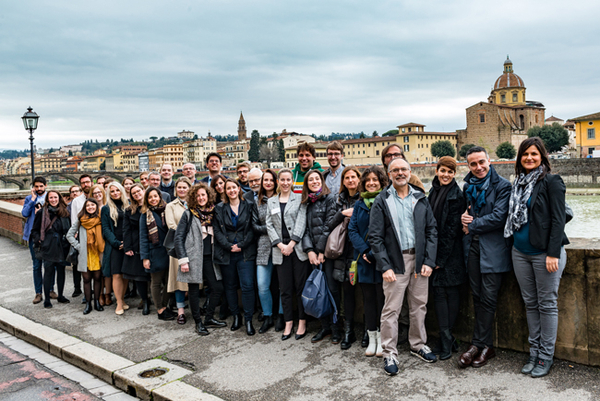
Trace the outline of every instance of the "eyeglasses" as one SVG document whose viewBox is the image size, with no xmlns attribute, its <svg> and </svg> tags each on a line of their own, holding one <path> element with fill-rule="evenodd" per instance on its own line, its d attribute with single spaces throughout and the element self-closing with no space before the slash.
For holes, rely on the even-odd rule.
<svg viewBox="0 0 600 401">
<path fill-rule="evenodd" d="M 99 191 L 95 191 L 91 194 L 94 196 L 103 195 L 103 192 Z"/>
<path fill-rule="evenodd" d="M 70 191 L 71 194 L 78 193 L 81 191 L 79 189 L 75 189 Z"/>
<path fill-rule="evenodd" d="M 404 155 L 401 153 L 389 153 L 384 156 L 387 159 L 392 158 L 396 158 L 401 157 Z"/>
<path fill-rule="evenodd" d="M 329 157 L 341 157 L 341 153 L 339 152 L 328 152 L 327 155 Z"/>
<path fill-rule="evenodd" d="M 410 171 L 410 169 L 408 168 L 397 168 L 390 170 L 391 175 L 392 174 L 398 174 L 399 172 L 406 173 Z"/>
</svg>

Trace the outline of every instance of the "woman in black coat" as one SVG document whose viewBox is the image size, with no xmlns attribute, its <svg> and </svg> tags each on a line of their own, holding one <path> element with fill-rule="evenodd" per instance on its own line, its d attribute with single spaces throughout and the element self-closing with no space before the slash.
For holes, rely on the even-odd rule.
<svg viewBox="0 0 600 401">
<path fill-rule="evenodd" d="M 152 297 L 156 306 L 159 320 L 173 320 L 178 316 L 168 308 L 169 294 L 167 290 L 167 286 L 169 262 L 169 256 L 163 244 L 168 230 L 165 220 L 165 213 L 166 203 L 162 197 L 161 191 L 155 187 L 149 187 L 145 194 L 139 223 L 140 255 L 145 271 L 151 275 L 151 283 Z"/>
<path fill-rule="evenodd" d="M 50 293 L 55 274 L 57 278 L 58 296 L 57 301 L 60 303 L 67 303 L 71 302 L 63 295 L 65 280 L 65 267 L 66 263 L 65 259 L 69 249 L 69 244 L 66 239 L 66 235 L 70 228 L 70 221 L 66 203 L 60 194 L 56 191 L 50 190 L 47 193 L 44 205 L 36 214 L 34 220 L 30 238 L 34 245 L 37 259 L 43 260 L 44 272 L 43 278 L 44 290 L 44 308 L 51 308 Z"/>
<path fill-rule="evenodd" d="M 252 225 L 252 204 L 242 198 L 240 185 L 236 180 L 227 179 L 225 185 L 225 198 L 223 202 L 216 206 L 215 211 L 216 222 L 213 226 L 215 239 L 214 256 L 214 262 L 220 264 L 223 277 L 223 282 L 227 299 L 231 313 L 234 317 L 230 330 L 235 331 L 241 327 L 241 317 L 238 304 L 237 288 L 241 286 L 245 323 L 247 335 L 255 335 L 255 330 L 252 324 L 252 317 L 254 312 L 255 294 L 255 263 L 257 252 L 257 246 L 254 240 L 254 233 Z"/>
<path fill-rule="evenodd" d="M 344 328 L 344 333 L 340 344 L 341 350 L 348 350 L 356 340 L 354 329 L 355 297 L 355 292 L 356 286 L 352 284 L 349 279 L 349 272 L 354 256 L 353 245 L 348 235 L 346 236 L 343 254 L 333 262 L 334 266 L 334 279 L 342 284 L 344 297 L 344 311 L 345 315 Z M 358 190 L 358 186 L 361 174 L 357 168 L 352 166 L 348 166 L 342 171 L 340 190 L 336 200 L 335 207 L 330 210 L 327 221 L 328 228 L 331 232 L 340 224 L 344 223 L 348 224 L 353 214 L 354 206 L 360 195 Z"/>
<path fill-rule="evenodd" d="M 321 264 L 327 278 L 328 287 L 334 298 L 338 312 L 340 305 L 340 283 L 333 279 L 334 260 L 325 259 L 324 252 L 330 232 L 327 222 L 327 217 L 335 207 L 336 197 L 331 194 L 320 171 L 311 169 L 305 176 L 303 186 L 301 203 L 306 205 L 306 229 L 302 243 L 303 249 L 308 255 L 309 261 L 313 268 L 318 268 Z M 327 316 L 320 319 L 322 327 L 316 335 L 310 341 L 314 343 L 322 341 L 325 337 L 330 336 L 333 344 L 339 344 L 341 337 L 338 316 Z"/>
<path fill-rule="evenodd" d="M 439 159 L 436 169 L 436 176 L 433 181 L 428 199 L 437 222 L 438 242 L 436 261 L 436 266 L 429 281 L 433 289 L 436 313 L 440 332 L 440 345 L 432 351 L 439 356 L 441 360 L 450 359 L 453 346 L 455 340 L 451 333 L 458 315 L 460 304 L 460 287 L 466 280 L 466 274 L 463 256 L 462 240 L 463 234 L 462 229 L 461 216 L 466 209 L 466 199 L 455 180 L 456 168 L 456 160 L 448 155 Z"/>
<path fill-rule="evenodd" d="M 123 221 L 123 243 L 124 257 L 122 269 L 123 278 L 127 280 L 132 280 L 135 282 L 137 291 L 142 299 L 142 315 L 149 315 L 150 307 L 148 296 L 148 284 L 150 281 L 150 274 L 144 269 L 140 253 L 140 227 L 141 211 L 145 190 L 141 184 L 134 184 L 129 191 L 130 204 L 125 213 Z"/>
</svg>

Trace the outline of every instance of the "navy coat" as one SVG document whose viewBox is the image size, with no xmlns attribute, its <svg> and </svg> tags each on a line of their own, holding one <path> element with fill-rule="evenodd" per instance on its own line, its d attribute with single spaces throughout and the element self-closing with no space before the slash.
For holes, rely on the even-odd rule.
<svg viewBox="0 0 600 401">
<path fill-rule="evenodd" d="M 376 283 L 383 283 L 382 272 L 376 270 L 376 260 L 372 252 L 368 239 L 368 234 L 370 215 L 370 210 L 361 198 L 355 203 L 353 213 L 348 228 L 348 236 L 353 245 L 354 251 L 354 260 L 358 260 L 358 282 L 371 284 Z M 366 254 L 371 263 L 367 263 L 361 255 Z"/>
<path fill-rule="evenodd" d="M 166 223 L 163 225 L 160 215 L 154 212 L 152 212 L 157 225 L 159 237 L 159 241 L 157 244 L 153 244 L 150 240 L 148 235 L 147 220 L 146 214 L 142 213 L 139 223 L 140 240 L 140 257 L 142 260 L 146 259 L 150 259 L 150 269 L 145 271 L 149 273 L 155 273 L 169 268 L 169 256 L 163 244 L 168 230 Z"/>
<path fill-rule="evenodd" d="M 491 175 L 489 188 L 486 192 L 486 202 L 478 216 L 474 216 L 473 222 L 468 226 L 469 234 L 463 237 L 463 247 L 465 263 L 468 263 L 468 257 L 471 244 L 474 235 L 479 235 L 480 251 L 480 273 L 504 273 L 512 270 L 511 253 L 511 241 L 504 238 L 504 229 L 508 213 L 511 190 L 511 185 L 509 181 L 497 174 L 493 166 L 490 166 Z M 465 178 L 466 183 L 463 188 L 468 203 L 467 190 L 469 186 L 468 181 L 473 176 L 470 172 Z M 472 208 L 468 213 L 473 214 Z"/>
</svg>

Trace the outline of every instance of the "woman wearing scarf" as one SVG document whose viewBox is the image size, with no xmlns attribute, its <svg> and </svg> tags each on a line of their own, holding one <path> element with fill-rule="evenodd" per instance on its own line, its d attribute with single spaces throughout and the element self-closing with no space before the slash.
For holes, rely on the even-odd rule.
<svg viewBox="0 0 600 401">
<path fill-rule="evenodd" d="M 102 231 L 104 239 L 107 245 L 104 250 L 102 265 L 102 272 L 105 279 L 105 285 L 107 292 L 105 296 L 105 304 L 107 305 L 111 303 L 106 301 L 106 297 L 110 298 L 110 289 L 114 287 L 114 292 L 117 303 L 115 314 L 122 316 L 129 307 L 124 301 L 125 292 L 128 285 L 127 280 L 123 280 L 122 269 L 124 257 L 123 242 L 123 222 L 125 211 L 129 205 L 129 201 L 126 195 L 124 188 L 116 181 L 112 181 L 107 184 L 106 192 L 107 194 L 106 205 L 102 207 L 101 212 Z"/>
<path fill-rule="evenodd" d="M 150 303 L 148 297 L 148 284 L 150 281 L 150 274 L 144 269 L 140 254 L 140 236 L 139 231 L 141 215 L 141 209 L 143 204 L 144 192 L 144 187 L 139 183 L 133 185 L 130 190 L 130 205 L 125 212 L 123 223 L 123 243 L 125 256 L 123 262 L 122 272 L 125 279 L 133 281 L 142 301 L 138 309 L 142 309 L 142 315 L 148 315 L 150 311 Z"/>
<path fill-rule="evenodd" d="M 169 258 L 166 249 L 163 245 L 168 230 L 165 219 L 165 212 L 166 204 L 162 197 L 161 191 L 155 187 L 149 187 L 145 194 L 141 213 L 142 213 L 139 224 L 140 238 L 140 256 L 143 262 L 143 267 L 151 276 L 151 287 L 152 297 L 156 306 L 159 320 L 172 320 L 177 316 L 168 307 L 169 295 L 167 289 Z"/>
<path fill-rule="evenodd" d="M 558 322 L 558 313 L 557 302 L 560 279 L 566 264 L 566 255 L 564 247 L 569 241 L 564 231 L 566 221 L 565 184 L 559 175 L 550 174 L 551 169 L 546 150 L 541 139 L 536 136 L 523 141 L 519 148 L 515 165 L 515 178 L 509 204 L 509 213 L 504 234 L 505 238 L 514 237 L 512 253 L 513 266 L 525 304 L 529 333 L 530 355 L 521 372 L 538 378 L 548 374 L 553 362 Z"/>
<path fill-rule="evenodd" d="M 337 284 L 341 283 L 344 295 L 344 311 L 345 315 L 344 332 L 340 345 L 341 349 L 345 350 L 349 349 L 356 340 L 354 329 L 355 295 L 356 286 L 349 282 L 349 271 L 353 260 L 354 252 L 353 246 L 349 236 L 346 236 L 343 255 L 333 261 Z M 352 166 L 348 166 L 343 171 L 340 178 L 341 182 L 340 186 L 339 193 L 336 197 L 335 207 L 330 210 L 327 219 L 327 224 L 330 231 L 333 230 L 346 219 L 348 223 L 353 214 L 354 206 L 360 195 L 358 187 L 361 175 L 358 169 Z"/>
<path fill-rule="evenodd" d="M 456 347 L 452 331 L 459 312 L 460 302 L 460 287 L 467 280 L 464 261 L 462 240 L 463 234 L 462 229 L 461 216 L 466 209 L 466 202 L 465 197 L 455 180 L 456 168 L 456 160 L 448 155 L 439 159 L 436 169 L 436 173 L 428 199 L 437 222 L 438 242 L 436 261 L 436 266 L 430 279 L 430 283 L 433 289 L 436 313 L 440 335 L 440 343 L 432 351 L 442 360 L 449 359 L 452 355 L 452 349 Z"/>
<path fill-rule="evenodd" d="M 257 247 L 252 226 L 252 204 L 242 198 L 240 184 L 235 180 L 228 178 L 225 184 L 225 190 L 226 196 L 223 202 L 215 207 L 215 224 L 213 224 L 215 237 L 214 262 L 220 264 L 223 277 L 223 281 L 230 310 L 234 317 L 230 330 L 234 331 L 241 328 L 241 315 L 239 310 L 237 290 L 238 286 L 241 288 L 246 330 L 247 335 L 255 335 L 255 330 L 252 323 L 252 317 L 254 312 L 255 294 L 255 262 L 257 251 Z"/>
<path fill-rule="evenodd" d="M 180 177 L 175 184 L 175 192 L 176 198 L 167 205 L 165 211 L 165 218 L 167 226 L 169 230 L 176 230 L 182 215 L 187 208 L 187 204 L 186 197 L 192 185 L 191 181 L 186 177 Z M 175 293 L 175 299 L 178 310 L 177 324 L 186 324 L 186 318 L 184 313 L 185 301 L 185 294 L 188 290 L 188 286 L 186 282 L 181 282 L 177 279 L 179 268 L 178 258 L 170 257 L 168 284 L 168 293 Z"/>
<path fill-rule="evenodd" d="M 44 271 L 43 279 L 44 289 L 44 308 L 51 308 L 50 293 L 53 284 L 55 273 L 57 278 L 58 296 L 57 301 L 60 303 L 67 303 L 71 302 L 63 295 L 65 280 L 65 267 L 66 263 L 65 259 L 69 249 L 69 245 L 65 237 L 70 228 L 70 221 L 66 203 L 60 194 L 56 191 L 51 190 L 47 192 L 45 201 L 41 210 L 36 213 L 33 224 L 30 239 L 33 243 L 36 250 L 36 258 L 43 261 Z"/>
<path fill-rule="evenodd" d="M 326 276 L 329 289 L 333 296 L 338 312 L 340 304 L 340 283 L 333 279 L 333 260 L 325 259 L 324 253 L 330 230 L 327 224 L 327 217 L 335 207 L 336 197 L 330 193 L 330 189 L 326 186 L 323 174 L 318 170 L 310 170 L 304 177 L 301 202 L 306 208 L 306 229 L 302 243 L 302 248 L 307 254 L 311 265 L 317 268 L 322 265 L 322 269 Z M 320 341 L 331 335 L 331 342 L 338 345 L 341 340 L 338 315 L 321 317 L 321 329 L 311 340 L 312 344 Z"/>
<path fill-rule="evenodd" d="M 104 310 L 99 301 L 102 284 L 101 261 L 103 252 L 105 248 L 105 243 L 102 232 L 101 220 L 99 214 L 100 209 L 97 202 L 94 198 L 89 198 L 84 203 L 76 221 L 67 234 L 67 239 L 72 246 L 78 251 L 78 262 L 77 267 L 78 271 L 82 273 L 84 285 L 84 291 L 86 302 L 86 306 L 82 314 L 89 314 L 92 310 L 92 295 L 91 284 L 93 278 L 94 284 L 94 309 L 100 312 Z"/>
<path fill-rule="evenodd" d="M 200 335 L 209 335 L 207 327 L 216 328 L 225 327 L 227 323 L 214 319 L 215 309 L 223 293 L 221 270 L 218 265 L 213 263 L 213 229 L 215 193 L 204 183 L 200 183 L 193 186 L 187 195 L 187 204 L 188 208 L 182 215 L 178 225 L 175 237 L 175 247 L 178 257 L 178 264 L 177 281 L 188 284 L 190 307 L 195 324 L 195 330 Z M 205 282 L 211 287 L 204 323 L 202 321 L 200 303 L 200 288 Z"/>
<path fill-rule="evenodd" d="M 293 192 L 293 177 L 291 169 L 281 169 L 278 175 L 278 194 L 267 201 L 266 222 L 266 228 L 272 248 L 272 261 L 277 270 L 277 274 L 280 291 L 281 303 L 285 324 L 282 341 L 289 339 L 293 328 L 293 300 L 296 296 L 299 322 L 295 337 L 298 341 L 306 335 L 306 317 L 302 302 L 302 292 L 309 274 L 309 268 L 308 257 L 302 249 L 301 242 L 304 235 L 306 224 L 306 206 L 301 206 L 301 196 Z"/>
<path fill-rule="evenodd" d="M 368 235 L 371 207 L 376 197 L 388 184 L 388 179 L 383 170 L 377 166 L 367 168 L 364 172 L 359 183 L 360 198 L 354 206 L 354 210 L 348 228 L 348 235 L 353 245 L 354 250 L 353 257 L 357 261 L 358 279 L 363 295 L 365 322 L 369 340 L 365 355 L 369 357 L 374 356 L 382 357 L 382 349 L 379 329 L 382 309 L 384 304 L 384 296 L 382 286 L 382 273 L 375 269 L 376 262 L 368 241 Z"/>
</svg>

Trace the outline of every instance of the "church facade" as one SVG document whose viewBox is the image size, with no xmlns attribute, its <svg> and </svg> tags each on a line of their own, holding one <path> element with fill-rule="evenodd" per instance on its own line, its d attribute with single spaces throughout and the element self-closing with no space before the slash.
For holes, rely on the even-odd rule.
<svg viewBox="0 0 600 401">
<path fill-rule="evenodd" d="M 545 119 L 545 108 L 542 103 L 526 100 L 526 88 L 524 82 L 518 75 L 514 73 L 512 61 L 507 57 L 502 75 L 496 80 L 490 95 L 487 100 L 474 104 L 466 109 L 466 117 L 467 127 L 463 130 L 457 130 L 458 149 L 467 144 L 472 144 L 486 148 L 491 158 L 496 158 L 495 149 L 503 142 L 509 142 L 517 149 L 521 142 L 527 138 L 527 132 L 531 127 L 544 125 Z"/>
</svg>

